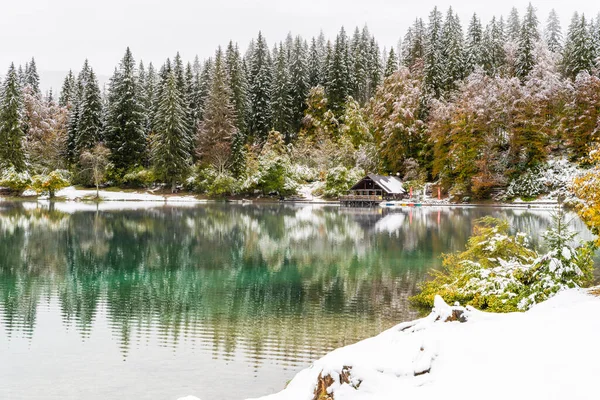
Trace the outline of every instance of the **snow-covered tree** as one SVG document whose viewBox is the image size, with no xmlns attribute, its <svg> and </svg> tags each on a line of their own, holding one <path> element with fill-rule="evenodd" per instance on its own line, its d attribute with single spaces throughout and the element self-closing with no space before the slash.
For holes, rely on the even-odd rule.
<svg viewBox="0 0 600 400">
<path fill-rule="evenodd" d="M 60 94 L 58 104 L 62 107 L 70 107 L 73 102 L 76 88 L 76 84 L 75 77 L 71 69 L 64 80 L 62 88 Z"/>
<path fill-rule="evenodd" d="M 562 69 L 564 74 L 572 79 L 576 78 L 578 74 L 584 71 L 591 72 L 595 65 L 595 49 L 592 37 L 590 33 L 588 24 L 584 15 L 579 16 L 576 12 L 570 24 L 563 51 L 562 64 Z"/>
<path fill-rule="evenodd" d="M 465 76 L 467 76 L 474 71 L 477 66 L 484 66 L 485 52 L 493 49 L 486 49 L 486 46 L 494 46 L 494 43 L 484 43 L 484 35 L 480 21 L 477 15 L 474 14 L 469 24 L 467 32 L 465 50 Z M 495 19 L 491 22 L 495 25 Z"/>
<path fill-rule="evenodd" d="M 106 145 L 111 151 L 111 160 L 117 169 L 125 173 L 143 162 L 146 148 L 145 123 L 147 117 L 143 108 L 141 93 L 141 89 L 138 85 L 134 59 L 129 47 L 126 52 L 111 80 L 108 98 L 107 123 L 105 134 Z"/>
<path fill-rule="evenodd" d="M 463 34 L 460 22 L 458 16 L 454 14 L 452 8 L 449 8 L 443 28 L 442 33 L 442 57 L 444 65 L 443 70 L 444 74 L 443 79 L 444 79 L 443 88 L 444 93 L 448 93 L 452 91 L 456 88 L 457 82 L 463 79 L 465 74 L 465 57 L 463 41 Z"/>
<path fill-rule="evenodd" d="M 544 38 L 546 42 L 548 49 L 553 52 L 559 54 L 562 50 L 562 46 L 563 40 L 561 27 L 560 22 L 558 15 L 554 9 L 552 9 L 549 15 L 544 32 Z"/>
<path fill-rule="evenodd" d="M 11 64 L 6 75 L 2 88 L 2 94 L 0 102 L 0 168 L 7 168 L 12 167 L 18 172 L 25 170 L 26 166 L 23 142 L 24 138 L 23 119 L 23 103 L 21 90 L 14 64 Z"/>
<path fill-rule="evenodd" d="M 445 83 L 445 76 L 443 55 L 442 32 L 443 28 L 441 11 L 440 13 L 436 6 L 430 14 L 425 44 L 424 65 L 424 77 L 425 89 L 428 94 L 436 99 L 442 96 Z"/>
<path fill-rule="evenodd" d="M 75 157 L 78 158 L 82 151 L 91 149 L 101 140 L 102 128 L 102 105 L 101 94 L 95 74 L 91 68 L 85 82 L 79 105 L 77 123 L 75 142 Z"/>
<path fill-rule="evenodd" d="M 398 70 L 398 59 L 395 52 L 393 46 L 390 50 L 387 61 L 385 70 L 384 75 L 387 78 Z"/>
<path fill-rule="evenodd" d="M 249 126 L 252 136 L 259 142 L 264 142 L 272 126 L 271 96 L 273 75 L 272 70 L 272 62 L 270 52 L 265 39 L 260 31 L 252 53 L 250 64 L 249 90 L 250 104 Z"/>
<path fill-rule="evenodd" d="M 282 44 L 280 44 L 273 71 L 273 76 L 271 94 L 271 99 L 272 121 L 274 129 L 281 133 L 286 141 L 290 142 L 293 134 L 292 127 L 293 106 L 292 102 L 290 78 L 287 62 L 287 55 Z"/>
<path fill-rule="evenodd" d="M 191 156 L 190 152 L 191 146 L 186 117 L 186 108 L 184 95 L 179 88 L 174 70 L 170 69 L 165 72 L 160 83 L 161 87 L 160 96 L 157 100 L 158 107 L 155 115 L 154 130 L 151 140 L 151 161 L 158 178 L 171 185 L 171 190 L 175 191 L 177 183 L 183 180 L 189 169 L 191 161 Z"/>
<path fill-rule="evenodd" d="M 518 46 L 515 66 L 516 68 L 516 74 L 520 79 L 524 80 L 535 65 L 535 58 L 534 53 L 535 47 L 540 38 L 538 27 L 538 21 L 535 10 L 531 4 L 529 4 L 521 26 L 520 34 L 518 40 Z"/>
</svg>

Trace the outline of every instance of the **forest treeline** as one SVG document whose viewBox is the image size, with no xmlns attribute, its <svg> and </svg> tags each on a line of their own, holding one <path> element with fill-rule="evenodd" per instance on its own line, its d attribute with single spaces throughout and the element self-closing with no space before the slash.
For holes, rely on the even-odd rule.
<svg viewBox="0 0 600 400">
<path fill-rule="evenodd" d="M 530 4 L 521 16 L 514 7 L 507 17 L 493 18 L 485 24 L 475 14 L 464 26 L 451 8 L 443 13 L 435 7 L 426 19 L 417 18 L 396 47 L 383 51 L 366 26 L 349 34 L 342 28 L 334 40 L 327 40 L 322 34 L 309 40 L 291 35 L 271 47 L 260 32 L 243 53 L 232 41 L 205 61 L 184 62 L 179 54 L 158 66 L 136 61 L 129 47 L 105 89 L 100 88 L 93 68 L 86 60 L 78 74 L 69 73 L 57 98 L 52 93 L 42 94 L 34 58 L 22 68 L 11 65 L 2 84 L 0 104 L 0 185 L 22 190 L 30 186 L 41 191 L 71 183 L 145 187 L 160 184 L 216 195 L 243 193 L 293 194 L 301 183 L 317 182 L 320 193 L 334 197 L 366 171 L 400 175 L 405 181 L 438 181 L 455 198 L 485 198 L 505 191 L 511 183 L 555 157 L 568 157 L 571 162 L 585 164 L 592 144 L 598 141 L 600 122 L 600 16 L 592 19 L 575 12 L 564 34 L 558 16 L 554 11 L 542 22 Z"/>
</svg>

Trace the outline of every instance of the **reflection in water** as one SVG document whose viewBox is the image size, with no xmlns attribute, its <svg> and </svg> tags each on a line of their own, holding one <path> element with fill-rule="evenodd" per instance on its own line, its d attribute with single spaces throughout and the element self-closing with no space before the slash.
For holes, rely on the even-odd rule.
<svg viewBox="0 0 600 400">
<path fill-rule="evenodd" d="M 331 349 L 361 340 L 416 315 L 407 302 L 430 268 L 439 267 L 439 254 L 464 248 L 475 218 L 491 214 L 508 218 L 514 227 L 536 234 L 545 229 L 550 220 L 549 212 L 455 208 L 396 211 L 323 207 L 210 205 L 191 207 L 158 207 L 128 210 L 64 212 L 65 204 L 0 203 L 0 322 L 0 353 L 13 355 L 23 342 L 28 343 L 26 369 L 46 354 L 35 345 L 40 334 L 69 342 L 73 329 L 84 344 L 77 352 L 67 347 L 57 357 L 95 357 L 94 337 L 105 338 L 103 349 L 111 356 L 111 342 L 119 359 L 129 361 L 131 351 L 142 348 L 148 358 L 158 362 L 167 379 L 174 375 L 193 381 L 195 370 L 201 369 L 216 379 L 231 373 L 241 385 L 234 393 L 204 386 L 194 393 L 213 399 L 262 394 L 279 388 L 300 368 Z M 104 398 L 125 392 L 137 398 L 158 398 L 161 390 L 170 399 L 172 382 L 146 383 L 145 389 L 123 388 L 119 377 L 111 376 L 117 389 L 92 398 Z M 30 380 L 5 367 L 0 376 L 11 374 L 11 384 L 3 385 L 0 377 L 0 398 L 17 398 L 18 384 L 32 385 Z M 191 368 L 185 354 L 211 355 L 198 366 Z M 165 365 L 160 348 L 168 348 L 178 356 Z M 40 383 L 32 388 L 48 395 L 49 388 Z M 49 322 L 59 318 L 63 330 Z M 585 230 L 581 222 L 575 219 L 576 229 Z M 40 313 L 49 321 L 37 323 Z M 229 365 L 216 371 L 219 361 Z M 107 368 L 101 363 L 92 368 Z"/>
</svg>

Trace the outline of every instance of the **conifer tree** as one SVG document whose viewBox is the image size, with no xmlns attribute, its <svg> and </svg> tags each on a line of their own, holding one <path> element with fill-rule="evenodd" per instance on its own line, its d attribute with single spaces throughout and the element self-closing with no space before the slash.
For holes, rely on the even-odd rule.
<svg viewBox="0 0 600 400">
<path fill-rule="evenodd" d="M 544 33 L 544 37 L 548 48 L 551 52 L 559 54 L 562 50 L 562 34 L 561 30 L 560 21 L 556 12 L 553 8 L 549 15 Z"/>
<path fill-rule="evenodd" d="M 383 69 L 384 66 L 382 65 L 379 47 L 377 43 L 372 36 L 369 45 L 369 49 L 368 70 L 369 74 L 367 86 L 367 92 L 364 97 L 365 97 L 365 101 L 371 98 L 375 93 L 379 85 L 382 83 Z"/>
<path fill-rule="evenodd" d="M 249 84 L 250 106 L 249 125 L 250 131 L 254 138 L 261 144 L 265 141 L 272 126 L 271 94 L 273 77 L 271 56 L 266 41 L 261 32 L 259 32 L 250 64 L 250 75 Z"/>
<path fill-rule="evenodd" d="M 207 97 L 209 93 L 212 80 L 213 61 L 211 57 L 205 61 L 203 66 L 201 75 L 199 77 L 199 92 L 198 90 L 199 99 L 198 103 L 199 109 L 199 119 L 203 121 L 204 110 Z"/>
<path fill-rule="evenodd" d="M 517 9 L 514 6 L 511 11 L 507 20 L 506 29 L 506 40 L 516 43 L 518 42 L 521 35 L 521 22 L 519 14 Z"/>
<path fill-rule="evenodd" d="M 101 140 L 102 126 L 102 103 L 100 90 L 97 81 L 96 76 L 91 68 L 85 81 L 78 108 L 78 114 L 76 130 L 75 145 L 75 151 L 74 155 L 75 159 L 79 159 L 79 155 L 86 150 L 90 150 Z"/>
<path fill-rule="evenodd" d="M 292 140 L 292 103 L 290 79 L 287 61 L 287 55 L 282 44 L 280 44 L 274 66 L 271 96 L 271 106 L 273 122 L 273 129 L 281 133 L 288 143 Z"/>
<path fill-rule="evenodd" d="M 423 59 L 425 52 L 425 28 L 422 19 L 416 19 L 412 27 L 409 28 L 404 38 L 403 43 L 402 59 L 403 65 L 412 70 L 415 65 Z"/>
<path fill-rule="evenodd" d="M 37 71 L 37 66 L 33 57 L 30 62 L 26 65 L 26 69 L 24 79 L 25 87 L 31 88 L 32 93 L 36 96 L 41 96 L 40 85 L 40 80 L 39 75 Z"/>
<path fill-rule="evenodd" d="M 323 83 L 322 78 L 322 70 L 321 61 L 322 57 L 317 46 L 317 41 L 313 36 L 311 43 L 308 58 L 308 83 L 310 88 L 311 88 Z"/>
<path fill-rule="evenodd" d="M 591 35 L 589 31 L 585 16 L 575 13 L 569 28 L 564 48 L 561 68 L 564 75 L 574 80 L 580 72 L 585 71 L 591 72 L 595 64 L 595 50 Z"/>
<path fill-rule="evenodd" d="M 398 60 L 393 47 L 390 50 L 387 61 L 384 76 L 387 77 L 391 75 L 398 70 Z"/>
<path fill-rule="evenodd" d="M 189 169 L 191 160 L 190 150 L 191 146 L 186 119 L 186 110 L 184 96 L 180 90 L 177 81 L 177 77 L 174 70 L 165 68 L 160 84 L 160 95 L 157 101 L 158 105 L 156 110 L 151 147 L 151 161 L 159 179 L 171 185 L 172 193 L 176 188 L 176 184 L 184 179 Z"/>
<path fill-rule="evenodd" d="M 60 94 L 58 104 L 62 107 L 68 107 L 72 105 L 74 98 L 76 84 L 74 75 L 71 69 L 64 80 L 62 88 Z"/>
<path fill-rule="evenodd" d="M 348 40 L 343 26 L 337 36 L 336 41 L 329 63 L 328 81 L 326 86 L 329 103 L 333 112 L 337 115 L 343 113 L 346 98 L 350 93 L 351 84 L 350 71 L 348 63 L 349 53 Z"/>
<path fill-rule="evenodd" d="M 111 151 L 111 160 L 117 169 L 124 173 L 141 164 L 144 158 L 145 148 L 145 125 L 146 117 L 141 100 L 141 89 L 138 85 L 134 59 L 129 47 L 112 79 L 108 98 L 107 123 L 105 135 L 107 146 Z"/>
<path fill-rule="evenodd" d="M 485 52 L 482 26 L 480 21 L 476 14 L 474 14 L 470 22 L 467 33 L 465 52 L 465 76 L 469 75 L 474 71 L 475 67 L 484 65 L 484 52 Z"/>
<path fill-rule="evenodd" d="M 245 142 L 245 138 L 247 133 L 248 99 L 248 86 L 243 61 L 238 46 L 230 41 L 225 54 L 225 63 L 231 97 L 230 101 L 234 108 L 236 119 L 235 125 L 240 134 L 240 138 Z"/>
<path fill-rule="evenodd" d="M 213 70 L 211 88 L 206 102 L 203 120 L 201 124 L 197 141 L 196 153 L 203 162 L 211 164 L 221 174 L 226 172 L 225 170 L 229 163 L 231 141 L 237 130 L 236 125 L 235 109 L 231 101 L 232 96 L 228 81 L 227 69 L 223 53 L 220 46 L 216 52 Z M 286 54 L 282 50 L 281 57 L 285 58 Z"/>
<path fill-rule="evenodd" d="M 11 64 L 4 81 L 2 88 L 2 97 L 0 103 L 0 168 L 12 167 L 18 172 L 25 170 L 26 166 L 23 144 L 24 137 L 23 120 L 23 107 L 21 89 L 17 73 L 13 64 Z"/>
<path fill-rule="evenodd" d="M 367 87 L 369 79 L 369 63 L 371 55 L 369 51 L 370 37 L 366 25 L 362 33 L 361 33 L 357 26 L 355 30 L 350 45 L 350 54 L 352 81 L 352 89 L 349 94 L 361 104 L 365 103 L 367 99 Z"/>
<path fill-rule="evenodd" d="M 540 40 L 538 29 L 538 20 L 533 7 L 530 3 L 522 23 L 521 30 L 518 41 L 518 46 L 516 62 L 516 75 L 522 80 L 524 80 L 535 65 L 535 56 L 534 52 L 536 44 Z"/>
<path fill-rule="evenodd" d="M 482 65 L 484 69 L 489 76 L 495 76 L 499 75 L 505 65 L 505 61 L 506 57 L 504 45 L 504 38 L 501 21 L 498 23 L 494 17 L 486 27 L 483 38 L 482 49 L 483 47 L 482 58 Z"/>
<path fill-rule="evenodd" d="M 435 98 L 440 98 L 443 93 L 443 89 L 445 84 L 443 59 L 442 36 L 442 16 L 436 6 L 430 14 L 426 38 L 424 60 L 424 77 L 425 91 L 431 96 Z"/>
<path fill-rule="evenodd" d="M 290 59 L 289 72 L 291 104 L 290 102 L 291 112 L 290 118 L 291 122 L 291 132 L 294 133 L 299 131 L 306 106 L 306 100 L 309 89 L 309 80 L 307 60 L 307 51 L 306 44 L 298 35 L 294 40 L 293 46 Z"/>
<path fill-rule="evenodd" d="M 156 96 L 157 88 L 158 84 L 156 71 L 152 63 L 149 63 L 144 86 L 142 92 L 143 99 L 142 103 L 143 103 L 146 110 L 146 121 L 147 123 L 145 131 L 146 135 L 147 135 L 151 132 L 154 119 L 154 112 L 156 108 Z"/>
<path fill-rule="evenodd" d="M 444 64 L 444 82 L 443 87 L 444 93 L 448 93 L 456 88 L 457 82 L 463 79 L 465 74 L 465 66 L 463 42 L 463 33 L 458 16 L 454 14 L 452 8 L 449 8 L 443 28 L 442 35 L 442 55 Z"/>
</svg>

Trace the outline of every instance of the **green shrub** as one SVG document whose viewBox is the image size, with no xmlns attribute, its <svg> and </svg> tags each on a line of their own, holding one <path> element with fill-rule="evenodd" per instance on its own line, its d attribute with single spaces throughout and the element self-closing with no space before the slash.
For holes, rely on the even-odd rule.
<svg viewBox="0 0 600 400">
<path fill-rule="evenodd" d="M 593 247 L 588 244 L 575 248 L 570 245 L 576 234 L 567 230 L 562 213 L 555 220 L 555 225 L 544 236 L 549 249 L 548 253 L 541 256 L 529 246 L 528 235 L 521 233 L 510 236 L 508 223 L 489 217 L 479 220 L 464 252 L 444 255 L 442 269 L 433 273 L 434 279 L 426 282 L 421 286 L 422 292 L 410 299 L 421 306 L 431 307 L 435 296 L 439 295 L 448 303 L 458 302 L 484 310 L 495 312 L 523 311 L 564 289 L 585 286 L 590 283 L 593 266 Z"/>
<path fill-rule="evenodd" d="M 46 175 L 37 175 L 32 178 L 31 187 L 34 190 L 39 194 L 48 194 L 50 198 L 54 197 L 57 191 L 70 185 L 69 175 L 68 171 L 62 170 L 55 170 Z"/>
<path fill-rule="evenodd" d="M 31 185 L 31 179 L 30 174 L 26 171 L 18 172 L 11 166 L 10 168 L 4 169 L 0 175 L 0 187 L 4 187 L 8 188 L 19 195 Z"/>
<path fill-rule="evenodd" d="M 152 186 L 152 185 L 156 180 L 155 173 L 151 170 L 139 168 L 124 175 L 121 181 L 125 186 L 132 188 L 148 188 Z"/>
<path fill-rule="evenodd" d="M 338 166 L 328 171 L 326 176 L 325 183 L 323 190 L 323 195 L 327 197 L 334 198 L 344 194 L 357 182 L 364 177 L 364 171 L 359 168 L 355 168 L 349 169 L 342 166 Z"/>
</svg>

